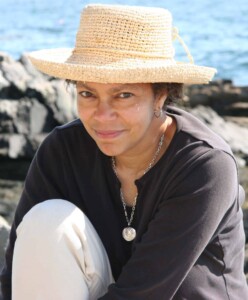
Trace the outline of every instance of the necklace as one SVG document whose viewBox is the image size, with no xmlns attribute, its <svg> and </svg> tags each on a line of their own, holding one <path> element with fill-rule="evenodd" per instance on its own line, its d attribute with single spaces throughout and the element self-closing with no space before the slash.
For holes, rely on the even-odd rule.
<svg viewBox="0 0 248 300">
<path fill-rule="evenodd" d="M 132 227 L 131 226 L 132 221 L 133 221 L 138 195 L 138 193 L 136 194 L 132 207 L 130 218 L 129 219 L 126 207 L 126 203 L 121 187 L 120 189 L 120 196 L 122 203 L 126 220 L 128 226 L 123 229 L 122 234 L 123 238 L 127 241 L 133 241 L 136 236 L 136 230 Z M 151 161 L 148 165 L 148 167 L 144 170 L 143 175 L 145 174 L 151 169 L 155 162 L 159 154 L 163 144 L 165 135 L 163 134 L 160 139 L 157 149 Z M 111 157 L 113 170 L 117 178 L 118 178 L 118 176 L 115 157 Z"/>
</svg>

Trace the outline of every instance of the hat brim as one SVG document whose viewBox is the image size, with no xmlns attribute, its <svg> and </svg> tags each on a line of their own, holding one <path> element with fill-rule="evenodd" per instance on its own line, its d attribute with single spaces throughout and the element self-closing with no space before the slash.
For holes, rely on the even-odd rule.
<svg viewBox="0 0 248 300">
<path fill-rule="evenodd" d="M 73 49 L 58 48 L 60 49 L 52 49 L 35 51 L 28 54 L 28 56 L 34 66 L 42 72 L 54 77 L 79 81 L 105 83 L 143 83 L 166 82 L 193 84 L 198 84 L 209 83 L 213 78 L 217 70 L 211 67 L 199 66 L 191 63 L 177 62 L 171 60 L 161 59 L 146 59 L 128 58 L 111 62 L 97 63 L 89 61 L 83 59 L 73 60 Z"/>
</svg>

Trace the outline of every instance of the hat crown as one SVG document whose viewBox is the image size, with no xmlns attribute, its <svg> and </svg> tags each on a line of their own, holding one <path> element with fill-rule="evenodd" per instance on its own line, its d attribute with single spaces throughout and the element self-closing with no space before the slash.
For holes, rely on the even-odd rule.
<svg viewBox="0 0 248 300">
<path fill-rule="evenodd" d="M 86 6 L 81 15 L 80 24 L 76 39 L 75 52 L 84 52 L 88 50 L 97 49 L 101 51 L 121 52 L 129 57 L 132 55 L 142 56 L 150 58 L 153 57 L 157 58 L 161 57 L 170 59 L 174 57 L 174 48 L 172 44 L 172 17 L 169 11 L 165 9 L 116 5 L 90 5 Z"/>
</svg>

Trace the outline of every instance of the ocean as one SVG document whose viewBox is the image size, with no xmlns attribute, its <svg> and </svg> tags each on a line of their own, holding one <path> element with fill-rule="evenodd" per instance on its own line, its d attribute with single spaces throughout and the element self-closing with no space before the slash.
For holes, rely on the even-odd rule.
<svg viewBox="0 0 248 300">
<path fill-rule="evenodd" d="M 85 5 L 89 3 L 125 4 L 163 7 L 168 9 L 172 12 L 174 25 L 179 28 L 180 34 L 189 48 L 194 58 L 196 64 L 210 66 L 217 68 L 218 72 L 215 78 L 232 79 L 235 85 L 248 86 L 248 0 L 238 0 L 234 1 L 226 0 L 188 0 L 158 1 L 146 0 L 134 1 L 129 0 L 119 1 L 102 1 L 98 0 L 94 1 L 70 0 L 71 1 L 53 0 L 0 0 L 1 13 L 0 14 L 0 50 L 8 53 L 17 60 L 23 53 L 39 49 L 63 47 L 73 47 L 80 16 L 80 12 Z M 175 44 L 177 60 L 188 61 L 184 51 L 178 42 Z"/>
</svg>

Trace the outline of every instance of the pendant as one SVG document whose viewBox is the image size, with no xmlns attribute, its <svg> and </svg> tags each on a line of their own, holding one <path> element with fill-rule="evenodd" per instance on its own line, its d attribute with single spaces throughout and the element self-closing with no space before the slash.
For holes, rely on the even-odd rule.
<svg viewBox="0 0 248 300">
<path fill-rule="evenodd" d="M 123 238 L 127 241 L 131 241 L 134 240 L 135 236 L 136 238 L 136 230 L 134 228 L 130 227 L 127 227 L 123 229 L 122 234 Z"/>
</svg>

